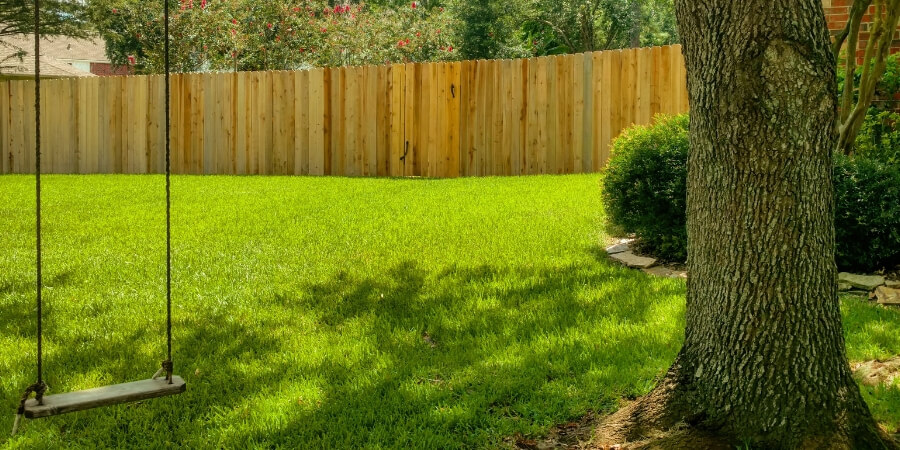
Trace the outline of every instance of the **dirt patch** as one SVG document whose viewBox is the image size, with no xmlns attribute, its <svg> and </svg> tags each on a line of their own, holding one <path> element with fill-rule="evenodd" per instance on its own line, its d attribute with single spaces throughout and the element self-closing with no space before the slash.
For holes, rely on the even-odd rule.
<svg viewBox="0 0 900 450">
<path fill-rule="evenodd" d="M 900 357 L 896 357 L 886 361 L 880 361 L 876 360 L 872 361 L 852 363 L 851 366 L 855 376 L 864 384 L 869 386 L 888 385 L 893 385 L 896 381 L 900 380 Z"/>
<path fill-rule="evenodd" d="M 513 448 L 531 450 L 569 449 L 574 450 L 579 450 L 593 448 L 589 446 L 593 430 L 596 426 L 598 419 L 594 413 L 589 413 L 576 421 L 556 426 L 550 432 L 548 436 L 536 439 L 523 437 L 519 435 L 506 439 L 507 443 Z"/>
</svg>

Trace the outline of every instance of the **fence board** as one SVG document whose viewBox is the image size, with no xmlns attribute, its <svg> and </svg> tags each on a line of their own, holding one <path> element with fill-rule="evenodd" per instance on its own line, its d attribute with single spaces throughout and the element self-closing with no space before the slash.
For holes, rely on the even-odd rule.
<svg viewBox="0 0 900 450">
<path fill-rule="evenodd" d="M 10 111 L 9 96 L 9 83 L 5 81 L 0 81 L 0 174 L 8 174 L 13 172 L 10 163 L 9 142 L 8 137 L 11 133 L 9 127 L 10 127 L 9 120 Z"/>
<path fill-rule="evenodd" d="M 326 90 L 324 69 L 315 69 L 309 72 L 309 114 L 310 118 L 309 141 L 310 145 L 309 150 L 309 175 L 321 176 L 326 174 L 326 166 L 325 168 L 326 155 L 325 151 L 326 145 L 325 136 L 326 132 L 325 129 L 329 120 L 326 114 L 326 102 L 324 101 Z"/>
<path fill-rule="evenodd" d="M 171 117 L 172 169 L 175 174 L 245 174 L 445 177 L 589 172 L 602 170 L 609 157 L 610 141 L 629 125 L 650 123 L 657 113 L 675 114 L 688 110 L 686 75 L 680 46 L 534 58 L 528 60 L 480 61 L 318 69 L 308 71 L 213 74 L 173 74 L 171 82 Z M 162 76 L 137 76 L 45 81 L 42 102 L 44 170 L 50 173 L 160 173 L 164 171 L 164 82 Z M 0 82 L 0 173 L 32 173 L 34 157 L 34 82 L 26 80 Z"/>
<path fill-rule="evenodd" d="M 310 71 L 302 71 L 300 72 L 295 72 L 293 78 L 295 99 L 294 106 L 294 119 L 295 137 L 293 153 L 294 155 L 294 161 L 293 174 L 298 175 L 310 175 L 310 165 L 310 132 L 311 126 L 309 82 L 310 84 Z"/>
</svg>

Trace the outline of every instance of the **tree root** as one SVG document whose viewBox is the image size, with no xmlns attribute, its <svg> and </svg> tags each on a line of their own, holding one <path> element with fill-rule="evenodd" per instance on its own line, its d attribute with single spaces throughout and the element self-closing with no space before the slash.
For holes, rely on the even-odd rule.
<svg viewBox="0 0 900 450">
<path fill-rule="evenodd" d="M 713 429 L 700 418 L 689 415 L 689 396 L 679 389 L 668 377 L 656 389 L 646 396 L 628 404 L 616 412 L 600 420 L 593 434 L 593 438 L 588 448 L 599 449 L 648 450 L 693 449 L 732 450 L 743 445 L 759 443 L 742 440 L 722 429 Z M 900 445 L 888 434 L 881 429 L 871 430 L 845 423 L 826 435 L 805 436 L 799 449 L 875 449 L 900 450 Z M 763 449 L 771 447 L 772 442 L 762 442 Z"/>
</svg>

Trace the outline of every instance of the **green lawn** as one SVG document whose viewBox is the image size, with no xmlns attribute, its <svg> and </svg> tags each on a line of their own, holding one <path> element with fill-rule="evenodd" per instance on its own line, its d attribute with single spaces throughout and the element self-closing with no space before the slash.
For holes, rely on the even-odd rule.
<svg viewBox="0 0 900 450">
<path fill-rule="evenodd" d="M 683 337 L 684 282 L 656 279 L 608 263 L 599 251 L 602 214 L 597 175 L 584 176 L 442 180 L 380 180 L 313 178 L 178 177 L 174 179 L 175 368 L 188 382 L 189 391 L 182 396 L 28 422 L 18 437 L 1 445 L 16 447 L 105 447 L 462 448 L 502 446 L 503 438 L 518 433 L 535 436 L 590 411 L 612 411 L 622 397 L 645 394 L 673 360 Z M 46 374 L 54 393 L 149 377 L 164 357 L 164 197 L 162 176 L 51 176 L 45 178 Z M 0 407 L 10 420 L 0 428 L 0 436 L 10 424 L 19 394 L 34 378 L 33 263 L 33 179 L 3 175 L 0 182 Z M 854 360 L 900 354 L 900 315 L 845 298 L 849 352 Z M 897 388 L 866 391 L 877 417 L 890 426 L 900 426 L 900 395 Z"/>
</svg>

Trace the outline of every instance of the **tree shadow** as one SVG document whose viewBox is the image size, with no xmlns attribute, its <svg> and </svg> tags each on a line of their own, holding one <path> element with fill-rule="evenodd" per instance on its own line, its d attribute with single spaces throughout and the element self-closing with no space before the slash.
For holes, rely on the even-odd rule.
<svg viewBox="0 0 900 450">
<path fill-rule="evenodd" d="M 527 267 L 490 265 L 446 267 L 430 272 L 410 259 L 376 276 L 342 271 L 321 282 L 302 282 L 264 298 L 246 299 L 252 305 L 231 309 L 204 310 L 200 304 L 175 316 L 175 370 L 187 380 L 188 391 L 180 396 L 79 413 L 27 424 L 23 442 L 48 434 L 61 434 L 74 446 L 142 447 L 148 444 L 143 436 L 168 436 L 169 442 L 212 447 L 475 447 L 519 429 L 538 431 L 584 412 L 584 406 L 612 408 L 620 396 L 644 393 L 680 347 L 679 317 L 667 329 L 652 331 L 682 312 L 672 299 L 683 295 L 683 282 L 652 279 L 641 273 L 600 264 Z M 128 331 L 81 336 L 74 342 L 57 327 L 47 329 L 47 339 L 66 348 L 47 354 L 46 365 L 54 389 L 76 389 L 145 378 L 158 366 L 164 348 L 160 326 L 148 319 Z M 0 310 L 2 322 L 28 319 L 27 315 L 11 305 Z M 20 393 L 3 392 L 3 404 L 12 411 Z M 14 328 L 0 325 L 0 337 L 22 336 Z"/>
</svg>

